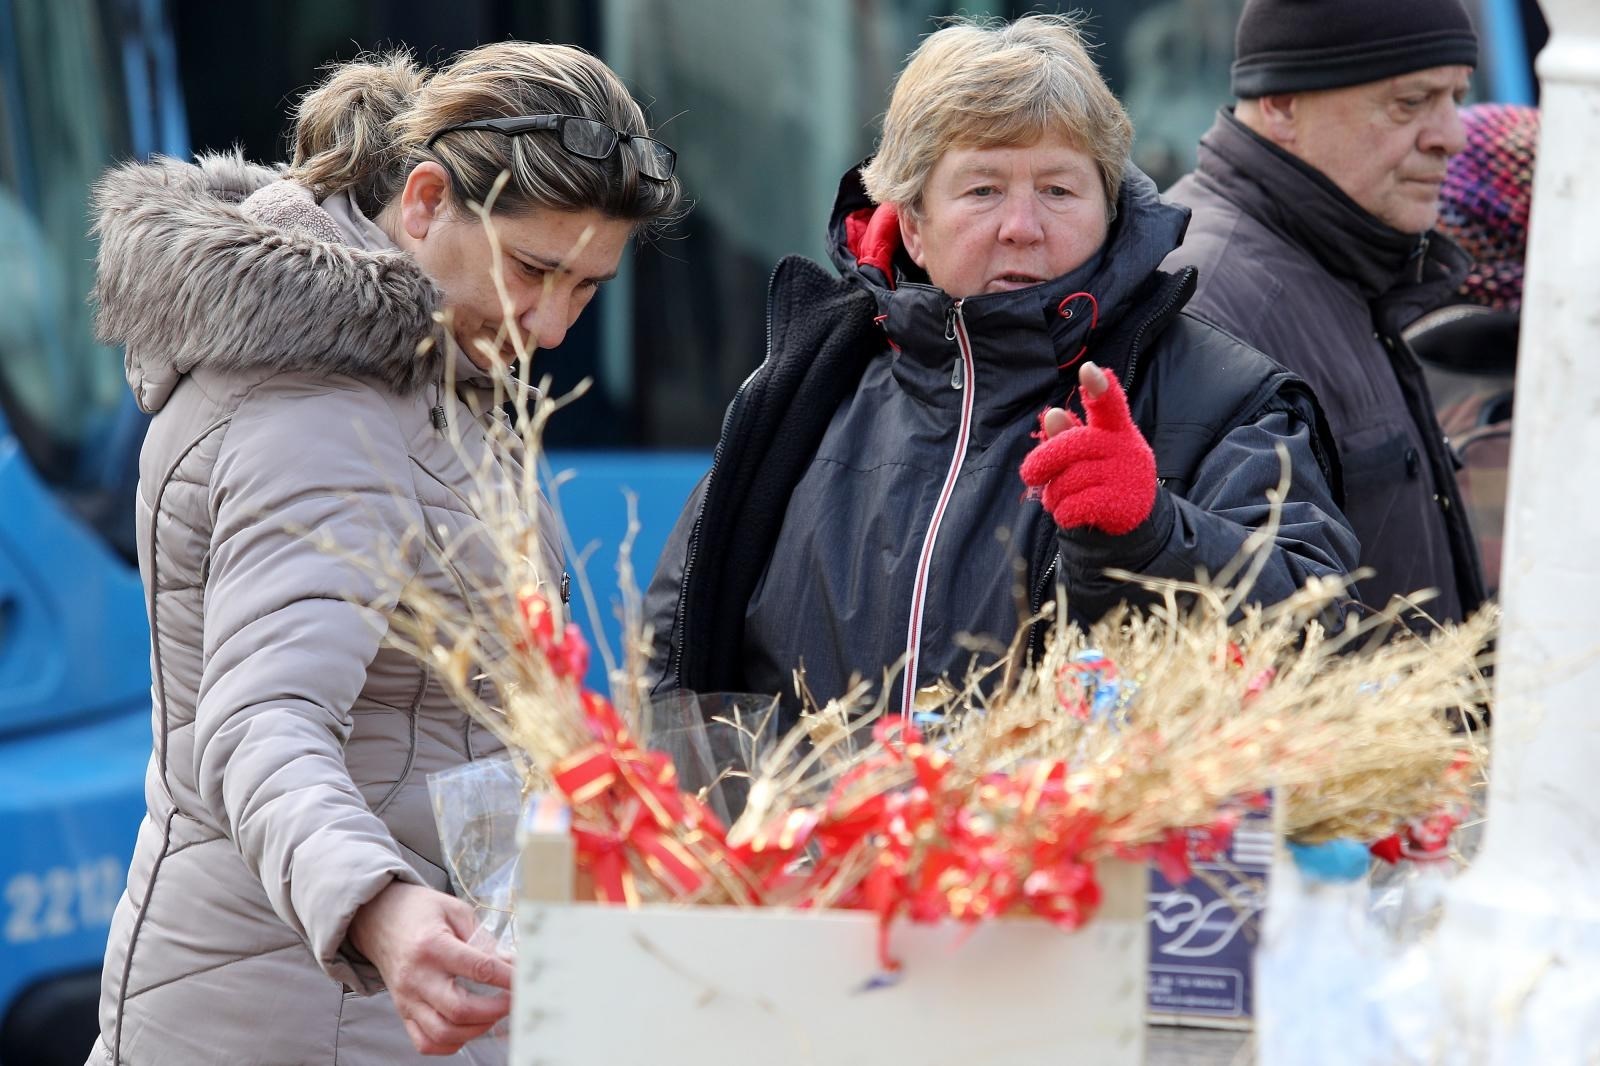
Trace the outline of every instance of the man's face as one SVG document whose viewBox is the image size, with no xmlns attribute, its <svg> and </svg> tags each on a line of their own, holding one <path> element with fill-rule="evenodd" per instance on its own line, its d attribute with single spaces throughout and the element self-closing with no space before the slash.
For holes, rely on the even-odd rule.
<svg viewBox="0 0 1600 1066">
<path fill-rule="evenodd" d="M 1433 227 L 1438 215 L 1438 201 L 1448 159 L 1465 146 L 1465 131 L 1456 111 L 1468 88 L 1469 66 L 1435 67 L 1381 81 L 1333 90 L 1294 94 L 1288 143 L 1284 147 L 1323 173 L 1363 209 L 1399 231 L 1420 234 Z"/>
<path fill-rule="evenodd" d="M 1091 156 L 1067 143 L 1060 135 L 1051 135 L 1030 146 L 949 149 L 930 171 L 920 212 L 900 211 L 902 234 L 908 255 L 927 272 L 932 283 L 957 298 L 1024 288 L 1059 277 L 1086 262 L 1107 238 L 1107 203 L 1100 174 Z"/>
</svg>

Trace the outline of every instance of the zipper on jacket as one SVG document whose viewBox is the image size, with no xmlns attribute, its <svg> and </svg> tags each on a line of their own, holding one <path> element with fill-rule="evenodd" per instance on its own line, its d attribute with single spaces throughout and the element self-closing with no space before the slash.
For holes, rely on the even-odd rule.
<svg viewBox="0 0 1600 1066">
<path fill-rule="evenodd" d="M 957 320 L 961 313 L 962 300 L 956 300 L 946 314 L 945 333 L 945 339 L 949 341 L 956 341 L 956 326 Z M 965 377 L 963 359 L 959 352 L 954 362 L 950 382 L 952 389 L 959 390 L 964 387 Z"/>
<path fill-rule="evenodd" d="M 958 345 L 956 373 L 961 374 L 963 382 L 974 386 L 964 389 L 956 442 L 950 465 L 926 532 L 915 573 L 908 625 L 905 659 L 902 677 L 902 719 L 909 720 L 914 709 L 924 610 L 933 554 L 940 528 L 969 446 L 975 387 L 973 357 L 962 311 L 963 300 L 958 299 L 953 304 L 947 318 L 946 336 Z M 952 376 L 952 387 L 962 388 Z"/>
<path fill-rule="evenodd" d="M 1125 392 L 1131 394 L 1136 378 L 1143 338 L 1153 324 L 1169 317 L 1173 310 L 1185 299 L 1182 295 L 1182 286 L 1174 291 L 1157 311 L 1145 319 L 1139 326 L 1130 342 L 1126 378 L 1122 383 Z"/>
<path fill-rule="evenodd" d="M 1033 616 L 1037 617 L 1042 608 L 1060 562 L 1060 554 L 1058 550 L 1051 554 L 1050 559 L 1031 591 L 1029 607 Z M 1033 623 L 1033 629 L 1029 637 L 1029 645 L 1035 656 L 1043 656 L 1045 639 L 1050 622 L 1042 619 Z M 1050 533 L 1050 540 L 1055 541 L 1055 533 Z M 1062 620 L 1056 619 L 1056 624 Z"/>
<path fill-rule="evenodd" d="M 1050 585 L 1055 575 L 1060 558 L 1059 550 L 1051 557 L 1034 586 L 1030 599 L 1030 609 L 1036 615 L 1042 608 L 1049 590 Z"/>
<path fill-rule="evenodd" d="M 435 397 L 435 403 L 429 410 L 430 421 L 436 431 L 443 433 L 448 425 L 447 415 L 444 400 L 443 368 L 441 368 L 441 378 L 433 382 Z"/>
</svg>

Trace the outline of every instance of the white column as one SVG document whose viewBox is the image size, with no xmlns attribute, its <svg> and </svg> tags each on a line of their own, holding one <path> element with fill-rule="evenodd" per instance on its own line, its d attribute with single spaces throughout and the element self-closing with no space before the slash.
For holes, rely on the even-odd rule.
<svg viewBox="0 0 1600 1066">
<path fill-rule="evenodd" d="M 1485 878 L 1513 875 L 1528 882 L 1526 892 L 1565 912 L 1587 912 L 1600 919 L 1600 5 L 1591 0 L 1542 0 L 1552 27 L 1552 39 L 1537 61 L 1543 94 L 1517 375 L 1502 601 L 1505 613 L 1498 654 L 1491 809 L 1483 856 L 1473 872 Z"/>
<path fill-rule="evenodd" d="M 1518 364 L 1502 596 L 1504 620 L 1499 643 L 1488 824 L 1482 853 L 1450 897 L 1438 939 L 1441 984 L 1453 1018 L 1443 1037 L 1457 1054 L 1444 1061 L 1477 1063 L 1592 1062 L 1600 1055 L 1600 4 L 1593 0 L 1541 0 L 1553 34 L 1536 65 L 1543 91 Z"/>
</svg>

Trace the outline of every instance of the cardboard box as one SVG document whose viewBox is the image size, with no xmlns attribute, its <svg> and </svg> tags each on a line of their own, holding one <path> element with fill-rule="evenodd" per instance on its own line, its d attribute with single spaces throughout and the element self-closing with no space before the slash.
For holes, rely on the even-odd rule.
<svg viewBox="0 0 1600 1066">
<path fill-rule="evenodd" d="M 1011 1066 L 1143 1066 L 1146 939 L 1144 867 L 1114 862 L 1102 866 L 1103 908 L 1083 930 L 1069 935 L 1038 919 L 1004 919 L 969 927 L 896 924 L 891 943 L 903 969 L 888 978 L 878 970 L 876 917 L 858 912 L 649 905 L 637 909 L 533 898 L 525 889 L 550 878 L 534 868 L 560 854 L 530 837 L 523 854 L 525 894 L 518 906 L 518 953 L 511 1052 L 511 1066 L 588 1066 L 648 1062 L 655 1066 L 882 1066 L 893 1063 L 968 1066 L 975 1062 L 1004 1062 Z"/>
<path fill-rule="evenodd" d="M 1149 1019 L 1152 1023 L 1239 1029 L 1250 1029 L 1254 1012 L 1254 951 L 1259 941 L 1260 913 L 1265 903 L 1265 884 L 1273 853 L 1273 836 L 1267 815 L 1254 815 L 1241 823 L 1222 861 L 1192 861 L 1199 875 L 1176 887 L 1152 869 L 1149 881 Z"/>
</svg>

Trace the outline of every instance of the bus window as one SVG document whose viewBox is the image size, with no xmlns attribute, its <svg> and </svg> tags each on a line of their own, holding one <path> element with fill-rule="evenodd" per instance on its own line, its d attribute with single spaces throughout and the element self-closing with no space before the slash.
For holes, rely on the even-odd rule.
<svg viewBox="0 0 1600 1066">
<path fill-rule="evenodd" d="M 92 184 L 104 166 L 131 153 L 115 38 L 106 10 L 97 4 L 0 3 L 0 294 L 0 406 L 35 468 L 48 482 L 65 489 L 79 488 L 82 453 L 92 450 L 128 394 L 119 353 L 95 342 L 87 299 L 93 284 L 94 248 L 88 234 L 88 195 Z"/>
</svg>

